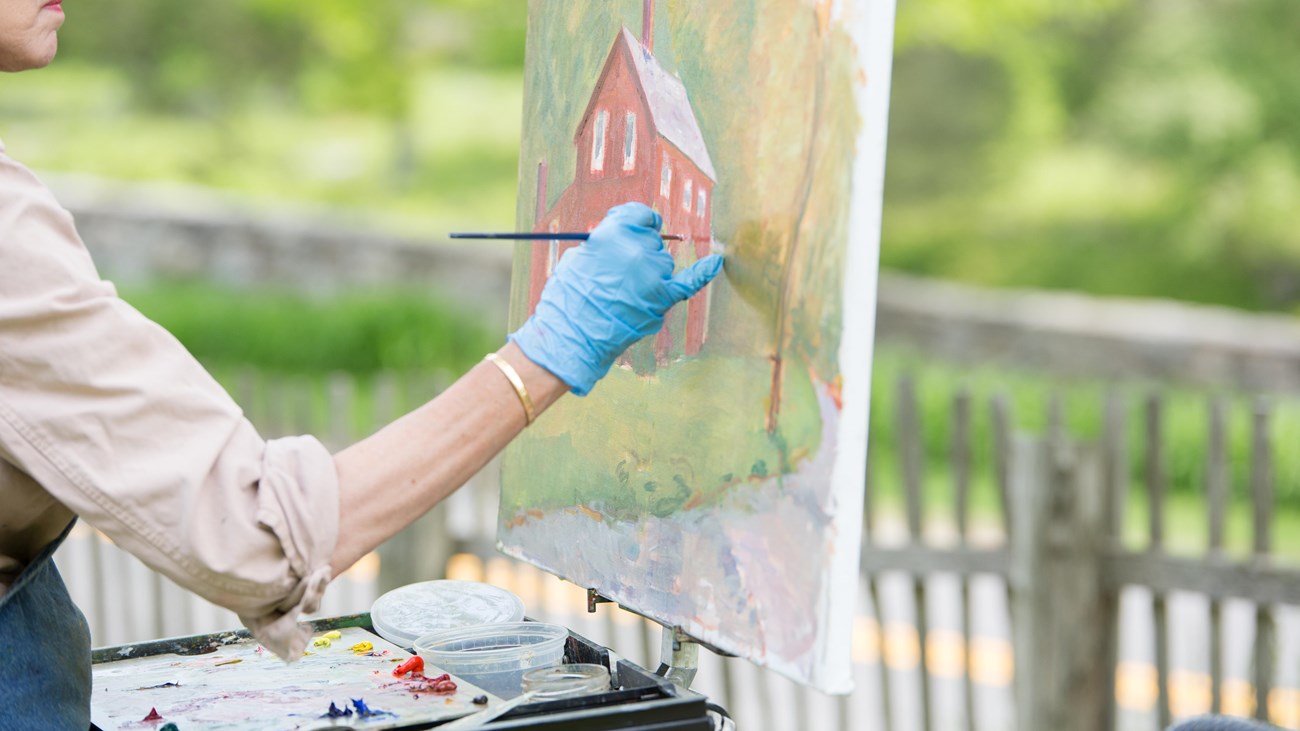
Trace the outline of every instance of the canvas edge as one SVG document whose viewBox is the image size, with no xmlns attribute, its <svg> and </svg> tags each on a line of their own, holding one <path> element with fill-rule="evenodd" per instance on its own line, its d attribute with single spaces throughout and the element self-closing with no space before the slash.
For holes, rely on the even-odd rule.
<svg viewBox="0 0 1300 731">
<path fill-rule="evenodd" d="M 856 457 L 867 453 L 877 283 L 883 207 L 884 178 L 896 0 L 846 0 L 847 28 L 861 54 L 868 81 L 857 99 L 862 124 L 857 142 L 860 153 L 855 162 L 849 231 L 850 237 L 844 276 L 845 298 L 843 333 L 854 335 L 845 339 L 839 355 L 841 374 L 861 374 L 844 380 L 844 411 L 839 427 L 840 454 L 832 473 L 837 517 L 835 538 L 829 576 L 825 623 L 828 630 L 823 647 L 825 654 L 815 666 L 811 684 L 831 694 L 847 694 L 853 691 L 852 640 L 853 620 L 859 596 L 859 574 L 866 461 Z"/>
</svg>

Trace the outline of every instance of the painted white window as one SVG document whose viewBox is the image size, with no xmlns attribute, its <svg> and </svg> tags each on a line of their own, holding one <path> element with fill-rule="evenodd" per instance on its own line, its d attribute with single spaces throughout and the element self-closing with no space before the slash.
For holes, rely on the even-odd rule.
<svg viewBox="0 0 1300 731">
<path fill-rule="evenodd" d="M 596 172 L 604 170 L 606 139 L 609 115 L 607 110 L 602 110 L 597 113 L 594 125 L 591 158 L 591 171 Z"/>
<path fill-rule="evenodd" d="M 702 187 L 698 190 L 697 200 L 697 204 L 696 208 L 698 216 L 702 218 L 705 216 L 707 201 L 707 191 Z"/>
<path fill-rule="evenodd" d="M 636 114 L 633 112 L 627 112 L 625 120 L 625 130 L 623 156 L 623 170 L 628 171 L 634 169 L 636 157 Z"/>
<path fill-rule="evenodd" d="M 661 197 L 669 200 L 671 195 L 672 173 L 672 169 L 669 156 L 665 153 L 662 158 L 661 183 Z"/>
<path fill-rule="evenodd" d="M 548 247 L 548 252 L 546 268 L 546 276 L 548 277 L 552 274 L 559 259 L 559 240 L 550 240 Z M 551 221 L 549 229 L 552 233 L 559 231 L 559 221 L 556 219 Z"/>
<path fill-rule="evenodd" d="M 693 181 L 689 179 L 684 180 L 682 206 L 684 210 L 689 212 L 691 210 L 693 193 Z"/>
</svg>

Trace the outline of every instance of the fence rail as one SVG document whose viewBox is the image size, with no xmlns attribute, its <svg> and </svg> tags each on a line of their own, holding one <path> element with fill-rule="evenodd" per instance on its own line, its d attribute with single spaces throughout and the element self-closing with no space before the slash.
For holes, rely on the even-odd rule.
<svg viewBox="0 0 1300 731">
<path fill-rule="evenodd" d="M 1043 435 L 1019 433 L 1008 398 L 953 392 L 943 413 L 949 448 L 942 464 L 926 463 L 917 382 L 905 376 L 893 388 L 897 475 L 885 473 L 873 459 L 868 472 L 860 609 L 854 621 L 855 695 L 837 700 L 808 692 L 745 663 L 704 654 L 696 686 L 733 710 L 743 730 L 818 726 L 845 729 L 1058 729 L 1155 730 L 1180 717 L 1213 710 L 1263 718 L 1300 730 L 1300 572 L 1273 553 L 1274 479 L 1269 400 L 1257 399 L 1250 416 L 1250 552 L 1229 553 L 1226 529 L 1231 511 L 1228 405 L 1218 396 L 1207 404 L 1204 485 L 1197 486 L 1205 521 L 1204 550 L 1195 556 L 1169 547 L 1186 543 L 1187 526 L 1169 518 L 1165 403 L 1159 394 L 1141 399 L 1141 424 L 1127 424 L 1130 399 L 1116 390 L 1104 396 L 1100 433 L 1087 441 L 1070 435 L 1060 399 L 1049 399 Z M 492 464 L 452 497 L 334 583 L 327 593 L 322 615 L 364 610 L 386 588 L 440 576 L 487 579 L 523 596 L 533 616 L 562 622 L 644 665 L 657 664 L 658 628 L 607 604 L 587 616 L 583 591 L 494 553 L 496 474 Z M 266 436 L 313 432 L 337 449 L 433 396 L 450 379 L 426 374 L 386 374 L 370 379 L 300 379 L 242 371 L 220 375 Z M 235 616 L 188 595 L 84 528 L 59 553 L 60 566 L 100 645 L 236 626 Z M 1133 505 L 1147 513 L 1139 540 L 1125 531 Z M 986 434 L 975 429 L 978 411 L 986 409 Z M 1135 451 L 1129 428 L 1140 427 L 1143 437 Z M 1130 496 L 1135 473 L 1145 501 Z"/>
</svg>

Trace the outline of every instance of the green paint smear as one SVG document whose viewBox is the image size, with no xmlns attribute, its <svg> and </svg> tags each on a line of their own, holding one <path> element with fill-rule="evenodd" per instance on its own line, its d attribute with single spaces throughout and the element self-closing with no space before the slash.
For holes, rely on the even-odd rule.
<svg viewBox="0 0 1300 731">
<path fill-rule="evenodd" d="M 502 515 L 507 519 L 524 510 L 585 506 L 613 519 L 628 519 L 648 513 L 663 517 L 680 511 L 714 504 L 726 490 L 744 489 L 752 482 L 788 473 L 819 450 L 821 439 L 820 418 L 813 384 L 805 367 L 787 368 L 784 403 L 777 429 L 769 435 L 766 428 L 766 403 L 751 394 L 767 392 L 772 372 L 770 360 L 758 358 L 720 357 L 682 361 L 661 369 L 653 376 L 644 378 L 625 368 L 615 368 L 586 399 L 566 398 L 555 405 L 507 450 L 503 465 Z"/>
</svg>

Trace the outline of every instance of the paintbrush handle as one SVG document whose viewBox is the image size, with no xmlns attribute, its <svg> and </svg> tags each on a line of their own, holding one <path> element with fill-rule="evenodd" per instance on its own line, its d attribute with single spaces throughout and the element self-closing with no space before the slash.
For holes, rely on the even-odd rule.
<svg viewBox="0 0 1300 731">
<path fill-rule="evenodd" d="M 448 234 L 451 239 L 482 239 L 505 240 L 540 240 L 544 241 L 559 240 L 571 241 L 588 239 L 590 235 L 588 232 L 511 232 L 493 233 L 459 232 Z M 684 240 L 683 235 L 667 234 L 661 237 L 666 240 Z"/>
<path fill-rule="evenodd" d="M 508 232 L 504 233 L 450 233 L 449 237 L 455 239 L 483 239 L 506 240 L 585 240 L 589 238 L 589 234 L 584 232 L 557 232 L 549 233 Z"/>
</svg>

